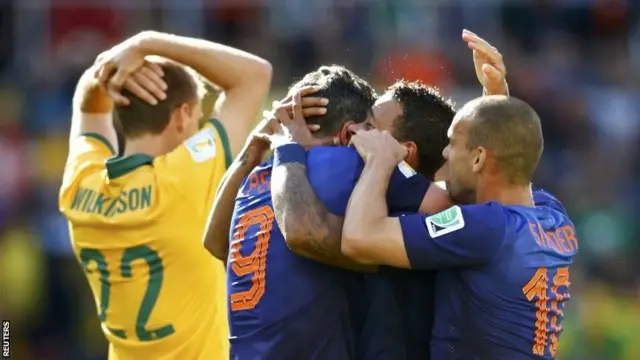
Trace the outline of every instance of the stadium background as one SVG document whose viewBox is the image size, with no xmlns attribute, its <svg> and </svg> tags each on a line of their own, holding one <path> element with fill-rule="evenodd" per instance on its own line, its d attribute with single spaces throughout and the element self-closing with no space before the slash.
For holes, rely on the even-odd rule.
<svg viewBox="0 0 640 360">
<path fill-rule="evenodd" d="M 381 88 L 398 78 L 420 79 L 439 86 L 459 103 L 480 94 L 468 49 L 460 39 L 461 28 L 471 29 L 498 46 L 505 56 L 512 94 L 531 102 L 543 119 L 546 143 L 544 157 L 537 174 L 537 184 L 553 191 L 564 202 L 575 221 L 582 249 L 572 272 L 572 296 L 560 344 L 562 359 L 640 359 L 640 344 L 634 339 L 640 331 L 640 280 L 638 215 L 640 200 L 640 162 L 637 153 L 640 143 L 640 31 L 637 2 L 635 10 L 625 0 L 440 0 L 174 0 L 68 0 L 2 0 L 0 10 L 0 318 L 12 320 L 12 351 L 15 359 L 105 359 L 106 349 L 88 287 L 70 249 L 65 221 L 57 211 L 57 192 L 65 159 L 71 97 L 77 77 L 102 49 L 141 29 L 155 29 L 210 39 L 240 47 L 269 59 L 274 65 L 273 99 L 278 98 L 293 79 L 323 63 L 345 64 Z"/>
</svg>

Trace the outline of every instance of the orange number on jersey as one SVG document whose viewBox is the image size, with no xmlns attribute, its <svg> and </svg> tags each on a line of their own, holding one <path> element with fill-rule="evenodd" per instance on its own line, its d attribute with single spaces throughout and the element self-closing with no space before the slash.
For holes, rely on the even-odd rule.
<svg viewBox="0 0 640 360">
<path fill-rule="evenodd" d="M 560 294 L 557 289 L 562 286 L 569 287 L 569 272 L 568 267 L 559 268 L 553 279 L 551 309 L 548 306 L 549 295 L 547 295 L 549 278 L 547 268 L 541 267 L 536 272 L 531 279 L 522 289 L 527 300 L 532 301 L 536 300 L 535 304 L 537 309 L 536 314 L 536 327 L 534 341 L 532 351 L 534 355 L 544 356 L 544 351 L 547 345 L 549 319 L 548 314 L 550 310 L 554 313 L 551 322 L 551 331 L 552 329 L 550 351 L 554 357 L 557 350 L 557 334 L 563 329 L 557 325 L 558 317 L 564 315 L 559 306 L 563 301 L 569 298 L 568 293 Z"/>
<path fill-rule="evenodd" d="M 248 290 L 230 294 L 231 311 L 247 310 L 255 308 L 257 304 L 264 294 L 265 288 L 266 257 L 274 219 L 274 215 L 270 206 L 266 205 L 259 208 L 251 210 L 246 213 L 239 219 L 231 246 L 230 258 L 231 270 L 238 276 L 251 275 L 252 285 Z M 247 256 L 243 256 L 240 251 L 245 239 L 246 232 L 250 226 L 259 226 L 259 230 L 256 234 L 257 237 L 255 249 Z"/>
</svg>

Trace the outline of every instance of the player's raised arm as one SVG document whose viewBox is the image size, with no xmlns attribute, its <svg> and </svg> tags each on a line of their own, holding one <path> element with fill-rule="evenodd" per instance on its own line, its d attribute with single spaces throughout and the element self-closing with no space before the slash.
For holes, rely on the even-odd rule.
<svg viewBox="0 0 640 360">
<path fill-rule="evenodd" d="M 70 135 L 70 149 L 69 160 L 71 160 L 76 153 L 77 147 L 82 147 L 81 142 L 78 138 L 80 136 L 87 137 L 91 137 L 100 141 L 115 155 L 114 149 L 118 148 L 116 132 L 114 127 L 111 113 L 114 105 L 112 100 L 108 95 L 99 85 L 97 76 L 98 67 L 92 66 L 85 71 L 79 80 L 74 94 Z"/>
<path fill-rule="evenodd" d="M 251 134 L 240 153 L 231 165 L 225 174 L 217 190 L 214 204 L 209 215 L 204 236 L 203 244 L 208 251 L 214 256 L 222 261 L 226 262 L 228 256 L 229 246 L 229 236 L 234 207 L 235 200 L 239 190 L 245 177 L 259 164 L 265 153 L 269 148 L 269 144 L 258 136 Z M 276 120 L 263 119 L 254 132 L 255 135 L 268 132 L 269 122 Z"/>
<path fill-rule="evenodd" d="M 268 61 L 241 50 L 210 41 L 150 31 L 144 31 L 133 38 L 139 50 L 144 54 L 164 57 L 191 67 L 209 81 L 224 90 L 216 104 L 216 118 L 220 120 L 224 126 L 230 143 L 231 157 L 239 153 L 270 88 L 272 69 L 271 65 Z M 121 86 L 125 83 L 116 72 L 110 84 L 115 87 Z"/>
<path fill-rule="evenodd" d="M 457 205 L 436 215 L 409 215 L 401 217 L 389 217 L 385 197 L 388 181 L 396 163 L 404 158 L 406 150 L 386 132 L 371 131 L 360 133 L 351 140 L 364 158 L 366 165 L 350 199 L 345 219 L 343 231 L 342 250 L 345 255 L 364 264 L 386 265 L 395 267 L 423 269 L 482 264 L 488 262 L 501 244 L 505 231 L 505 216 L 500 206 L 495 204 L 477 205 L 462 208 Z"/>
</svg>

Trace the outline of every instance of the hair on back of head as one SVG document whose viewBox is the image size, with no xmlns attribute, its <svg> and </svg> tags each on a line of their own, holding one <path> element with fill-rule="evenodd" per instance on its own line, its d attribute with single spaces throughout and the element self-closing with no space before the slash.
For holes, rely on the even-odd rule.
<svg viewBox="0 0 640 360">
<path fill-rule="evenodd" d="M 191 69 L 179 63 L 166 59 L 156 59 L 152 60 L 161 67 L 164 73 L 163 78 L 167 86 L 166 92 L 166 99 L 158 101 L 158 105 L 151 105 L 125 89 L 121 93 L 130 100 L 130 104 L 125 106 L 115 106 L 114 111 L 114 120 L 120 123 L 122 133 L 125 138 L 134 138 L 148 134 L 160 134 L 167 126 L 174 110 L 185 103 L 197 103 L 206 91 L 203 83 L 197 73 Z"/>
<path fill-rule="evenodd" d="M 319 124 L 322 128 L 314 135 L 321 136 L 332 136 L 339 132 L 343 125 L 348 121 L 363 122 L 376 99 L 375 90 L 365 81 L 343 66 L 337 65 L 321 66 L 316 70 L 307 74 L 299 81 L 292 85 L 290 89 L 312 86 L 319 88 L 317 92 L 306 96 L 311 97 L 323 97 L 328 99 L 327 111 L 324 115 L 312 116 L 305 119 L 308 124 Z"/>
<path fill-rule="evenodd" d="M 468 145 L 471 149 L 483 146 L 493 153 L 497 160 L 500 169 L 510 183 L 518 185 L 526 185 L 531 183 L 533 175 L 536 169 L 544 147 L 544 142 L 540 118 L 532 107 L 524 101 L 513 97 L 499 96 L 488 96 L 478 99 L 472 113 L 473 118 L 468 130 Z"/>
<path fill-rule="evenodd" d="M 400 80 L 387 89 L 395 100 L 399 102 L 403 110 L 403 115 L 394 122 L 394 135 L 400 142 L 409 141 L 416 143 L 418 150 L 419 166 L 417 171 L 432 179 L 445 162 L 442 152 L 448 143 L 447 132 L 456 113 L 453 102 L 449 99 L 444 97 L 437 88 L 423 84 L 422 82 Z"/>
</svg>

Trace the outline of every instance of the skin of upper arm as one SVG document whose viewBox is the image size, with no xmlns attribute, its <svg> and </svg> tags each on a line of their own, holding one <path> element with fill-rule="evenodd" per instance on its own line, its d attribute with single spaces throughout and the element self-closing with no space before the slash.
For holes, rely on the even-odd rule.
<svg viewBox="0 0 640 360">
<path fill-rule="evenodd" d="M 398 218 L 392 217 L 387 217 L 373 225 L 366 228 L 354 226 L 345 226 L 343 230 L 342 253 L 349 258 L 362 264 L 373 265 L 383 265 L 401 268 L 410 268 L 410 263 L 406 252 L 401 224 Z"/>
<path fill-rule="evenodd" d="M 232 159 L 240 152 L 255 122 L 257 115 L 262 108 L 270 88 L 272 73 L 272 69 L 269 63 L 264 63 L 262 66 L 258 67 L 252 76 L 235 87 L 220 94 L 215 104 L 215 117 L 223 124 L 229 139 Z"/>
<path fill-rule="evenodd" d="M 214 256 L 222 261 L 226 261 L 228 256 L 229 240 L 229 235 L 234 208 L 235 200 L 244 178 L 249 175 L 254 168 L 258 165 L 266 149 L 266 145 L 259 143 L 251 146 L 247 146 L 234 161 L 225 174 L 216 192 L 214 204 L 209 215 L 208 219 L 203 243 L 206 249 Z"/>
</svg>

